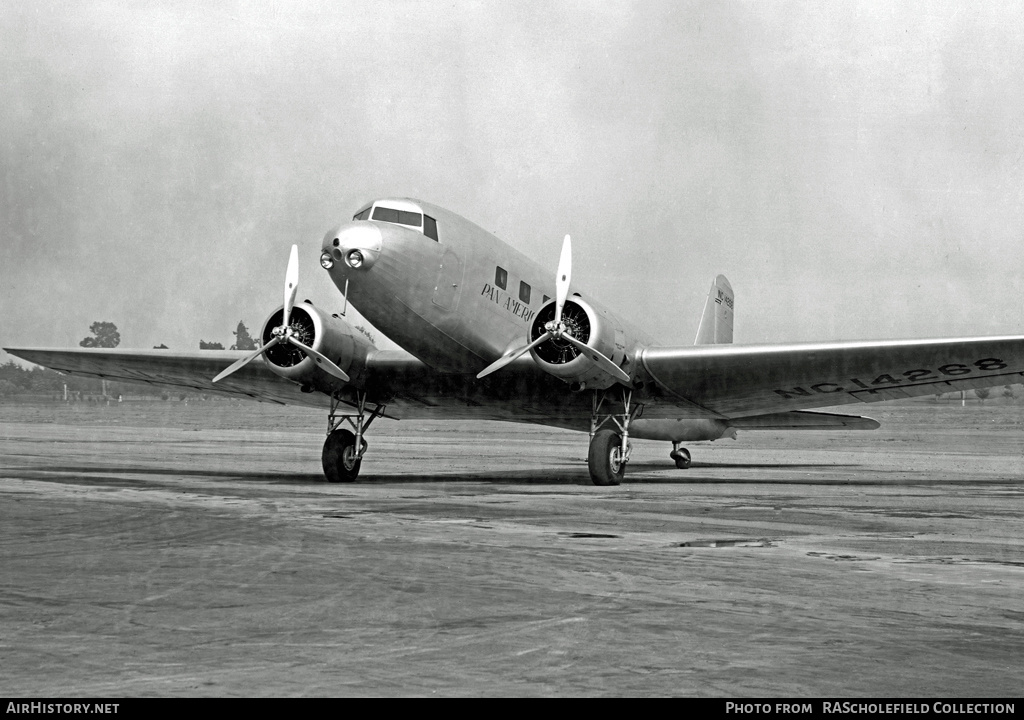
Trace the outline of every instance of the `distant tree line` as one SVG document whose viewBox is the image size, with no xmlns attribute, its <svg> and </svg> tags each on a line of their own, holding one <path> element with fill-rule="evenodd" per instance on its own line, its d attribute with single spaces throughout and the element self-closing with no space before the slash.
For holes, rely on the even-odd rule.
<svg viewBox="0 0 1024 720">
<path fill-rule="evenodd" d="M 243 321 L 239 321 L 237 328 L 233 333 L 235 336 L 235 343 L 231 345 L 230 350 L 255 350 L 258 346 L 255 341 L 251 336 Z M 223 344 L 219 342 L 200 340 L 199 347 L 202 350 L 224 350 Z"/>
<path fill-rule="evenodd" d="M 932 397 L 934 402 L 959 402 L 963 398 L 969 399 L 973 398 L 979 400 L 982 404 L 990 398 L 1012 403 L 1024 399 L 1024 384 L 1016 384 L 1014 385 L 984 387 L 966 391 L 965 396 L 959 391 L 938 394 Z"/>
<path fill-rule="evenodd" d="M 12 361 L 0 366 L 0 397 L 29 394 L 50 396 L 55 399 L 63 399 L 66 383 L 69 400 L 80 400 L 103 396 L 103 383 L 102 379 L 62 374 L 47 368 L 39 367 L 26 368 Z M 107 397 L 130 394 L 160 395 L 161 390 L 152 386 L 112 381 L 107 381 Z"/>
</svg>

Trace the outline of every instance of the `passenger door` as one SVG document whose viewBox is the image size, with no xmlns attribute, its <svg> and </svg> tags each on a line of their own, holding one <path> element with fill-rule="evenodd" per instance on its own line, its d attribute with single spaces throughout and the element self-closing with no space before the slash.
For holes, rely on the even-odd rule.
<svg viewBox="0 0 1024 720">
<path fill-rule="evenodd" d="M 433 304 L 447 310 L 455 310 L 457 306 L 463 278 L 464 267 L 461 260 L 451 248 L 446 248 L 441 260 L 433 296 Z"/>
</svg>

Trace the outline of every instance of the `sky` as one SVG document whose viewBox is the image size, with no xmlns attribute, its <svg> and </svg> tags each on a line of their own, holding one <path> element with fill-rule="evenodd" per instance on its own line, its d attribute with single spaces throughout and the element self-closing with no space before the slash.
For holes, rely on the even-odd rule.
<svg viewBox="0 0 1024 720">
<path fill-rule="evenodd" d="M 240 319 L 254 333 L 280 301 L 290 244 L 300 245 L 300 296 L 335 312 L 342 299 L 318 264 L 322 235 L 376 196 L 410 196 L 441 205 L 482 226 L 555 271 L 564 234 L 573 235 L 573 281 L 669 346 L 692 344 L 708 287 L 719 272 L 728 277 L 736 293 L 735 340 L 744 343 L 1015 334 L 1024 333 L 1024 123 L 1024 5 L 1014 2 L 525 2 L 60 2 L 0 3 L 0 346 L 77 346 L 94 320 L 116 323 L 123 347 L 197 349 L 200 339 L 230 345 Z"/>
</svg>

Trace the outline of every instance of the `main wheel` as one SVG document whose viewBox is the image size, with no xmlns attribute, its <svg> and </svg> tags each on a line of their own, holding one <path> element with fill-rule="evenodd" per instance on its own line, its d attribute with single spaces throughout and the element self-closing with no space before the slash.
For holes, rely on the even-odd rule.
<svg viewBox="0 0 1024 720">
<path fill-rule="evenodd" d="M 691 457 L 689 451 L 684 448 L 679 448 L 678 451 L 672 451 L 669 456 L 674 460 L 677 468 L 680 469 L 688 469 L 691 464 Z"/>
<path fill-rule="evenodd" d="M 625 467 L 622 456 L 622 437 L 611 428 L 603 428 L 596 432 L 589 446 L 588 465 L 591 479 L 594 484 L 600 486 L 606 486 L 619 485 L 623 478 Z"/>
<path fill-rule="evenodd" d="M 322 466 L 327 481 L 331 483 L 348 482 L 354 481 L 359 474 L 362 458 L 357 456 L 355 449 L 355 435 L 347 429 L 337 429 L 326 438 L 322 453 Z"/>
</svg>

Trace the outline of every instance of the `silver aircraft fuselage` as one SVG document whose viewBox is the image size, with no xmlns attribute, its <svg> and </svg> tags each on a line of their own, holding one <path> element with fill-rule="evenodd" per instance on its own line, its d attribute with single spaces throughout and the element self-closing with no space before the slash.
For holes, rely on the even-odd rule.
<svg viewBox="0 0 1024 720">
<path fill-rule="evenodd" d="M 474 374 L 511 347 L 524 342 L 536 313 L 554 296 L 554 266 L 542 266 L 478 226 L 441 207 L 419 201 L 381 199 L 377 203 L 411 207 L 436 220 L 437 241 L 418 229 L 375 220 L 355 220 L 341 225 L 325 235 L 323 249 L 337 260 L 329 271 L 333 282 L 368 321 L 399 345 L 437 371 Z M 578 289 L 575 293 L 588 302 L 601 316 L 624 332 L 629 357 L 638 347 L 651 345 L 651 338 Z M 344 260 L 353 249 L 362 250 L 365 256 L 362 266 L 353 268 Z"/>
</svg>

